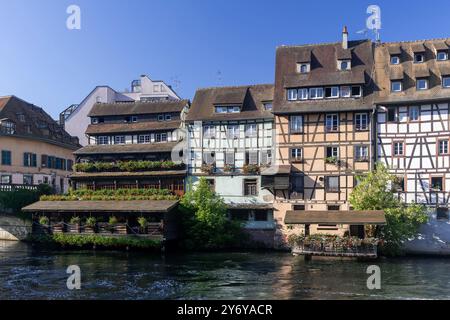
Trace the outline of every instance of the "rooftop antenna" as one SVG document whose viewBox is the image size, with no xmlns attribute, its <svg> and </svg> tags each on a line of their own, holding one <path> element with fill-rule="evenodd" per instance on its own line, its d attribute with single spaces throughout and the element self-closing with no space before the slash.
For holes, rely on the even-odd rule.
<svg viewBox="0 0 450 320">
<path fill-rule="evenodd" d="M 223 80 L 222 73 L 219 69 L 216 74 L 217 76 L 217 85 L 220 86 L 221 86 L 223 81 L 221 80 Z"/>
<path fill-rule="evenodd" d="M 380 43 L 381 41 L 380 31 L 381 29 L 381 10 L 379 6 L 377 5 L 370 5 L 367 9 L 367 14 L 370 14 L 366 21 L 366 26 L 368 30 L 372 30 L 374 33 L 376 42 Z"/>
<path fill-rule="evenodd" d="M 171 81 L 173 89 L 178 90 L 180 86 L 181 82 L 178 75 L 176 75 L 171 77 Z"/>
</svg>

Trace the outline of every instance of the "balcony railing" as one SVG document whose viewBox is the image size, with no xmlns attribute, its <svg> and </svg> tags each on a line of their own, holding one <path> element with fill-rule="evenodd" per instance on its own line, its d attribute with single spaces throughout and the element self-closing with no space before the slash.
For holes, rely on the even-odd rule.
<svg viewBox="0 0 450 320">
<path fill-rule="evenodd" d="M 39 188 L 38 187 L 37 185 L 33 185 L 15 184 L 0 184 L 0 191 L 9 192 L 20 190 L 26 190 L 35 191 Z"/>
</svg>

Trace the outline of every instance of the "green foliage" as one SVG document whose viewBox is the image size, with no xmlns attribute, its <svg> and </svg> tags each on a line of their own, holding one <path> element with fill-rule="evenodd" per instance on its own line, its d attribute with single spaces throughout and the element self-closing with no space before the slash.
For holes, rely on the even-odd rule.
<svg viewBox="0 0 450 320">
<path fill-rule="evenodd" d="M 21 209 L 39 200 L 40 196 L 44 195 L 48 195 L 52 194 L 53 190 L 51 187 L 45 184 L 42 184 L 37 187 L 37 190 L 26 190 L 4 191 L 0 191 L 0 209 L 11 210 L 15 214 L 21 213 Z"/>
<path fill-rule="evenodd" d="M 338 162 L 338 161 L 337 157 L 327 157 L 325 160 L 326 163 L 331 164 L 337 164 Z"/>
<path fill-rule="evenodd" d="M 142 229 L 146 228 L 148 226 L 148 222 L 146 218 L 144 217 L 140 217 L 137 219 L 138 223 Z"/>
<path fill-rule="evenodd" d="M 115 216 L 111 216 L 109 219 L 108 224 L 109 222 L 109 225 L 113 226 L 117 224 L 118 224 L 118 220 Z"/>
<path fill-rule="evenodd" d="M 75 191 L 71 190 L 67 195 L 48 195 L 40 197 L 41 201 L 111 201 L 116 200 L 121 201 L 144 200 L 178 200 L 178 196 L 172 195 L 170 191 L 165 189 L 128 189 L 106 190 L 94 190 L 81 189 Z"/>
<path fill-rule="evenodd" d="M 139 238 L 133 237 L 109 237 L 97 235 L 81 235 L 59 234 L 55 234 L 53 235 L 44 235 L 36 236 L 38 235 L 31 236 L 27 239 L 30 241 L 47 245 L 54 245 L 62 247 L 77 248 L 92 248 L 94 245 L 100 249 L 102 248 L 107 249 L 124 249 L 128 248 L 133 249 L 161 249 L 161 241 L 152 239 Z"/>
<path fill-rule="evenodd" d="M 140 172 L 147 171 L 170 170 L 179 170 L 184 169 L 184 165 L 170 161 L 120 161 L 111 163 L 105 162 L 79 163 L 74 165 L 75 171 L 80 172 L 86 172 L 90 173 L 95 172 Z"/>
<path fill-rule="evenodd" d="M 71 216 L 70 223 L 70 224 L 74 224 L 76 225 L 80 224 L 81 220 L 81 218 L 77 216 L 73 216 L 72 218 Z"/>
<path fill-rule="evenodd" d="M 260 167 L 257 165 L 247 164 L 243 166 L 243 170 L 244 174 L 259 174 L 260 172 Z"/>
<path fill-rule="evenodd" d="M 379 240 L 375 238 L 360 239 L 357 237 L 342 237 L 337 235 L 321 234 L 317 234 L 306 236 L 302 234 L 298 235 L 292 233 L 288 238 L 288 242 L 291 247 L 300 246 L 316 246 L 325 245 L 323 246 L 331 245 L 336 248 L 337 247 L 345 248 L 358 247 L 370 247 L 378 244 Z"/>
<path fill-rule="evenodd" d="M 227 209 L 223 199 L 214 192 L 206 179 L 201 178 L 195 189 L 191 188 L 181 200 L 180 209 L 182 216 L 182 222 L 184 229 L 184 245 L 189 249 L 193 250 L 216 249 L 234 247 L 244 241 L 244 235 L 240 223 L 234 221 L 230 221 L 227 217 Z"/>
<path fill-rule="evenodd" d="M 48 226 L 49 224 L 49 218 L 45 216 L 41 216 L 39 219 L 39 224 L 44 226 Z"/>
<path fill-rule="evenodd" d="M 350 197 L 350 202 L 355 210 L 384 210 L 386 215 L 387 225 L 381 228 L 373 230 L 374 235 L 382 240 L 382 252 L 388 255 L 398 255 L 402 253 L 402 243 L 409 238 L 416 236 L 420 225 L 428 222 L 428 217 L 425 206 L 416 204 L 406 205 L 399 200 L 393 187 L 397 177 L 392 176 L 384 165 L 379 162 L 375 171 L 370 172 L 366 177 L 361 178 L 359 186 L 355 187 Z"/>
<path fill-rule="evenodd" d="M 86 219 L 86 226 L 93 228 L 96 225 L 97 221 L 95 217 L 90 217 Z"/>
</svg>

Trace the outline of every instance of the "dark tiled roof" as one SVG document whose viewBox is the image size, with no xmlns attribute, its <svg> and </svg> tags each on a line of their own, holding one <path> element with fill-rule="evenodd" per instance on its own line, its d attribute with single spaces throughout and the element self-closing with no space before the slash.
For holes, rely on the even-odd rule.
<svg viewBox="0 0 450 320">
<path fill-rule="evenodd" d="M 129 123 L 109 123 L 93 124 L 89 125 L 86 131 L 86 134 L 93 135 L 103 134 L 118 133 L 147 132 L 151 131 L 168 130 L 174 130 L 180 128 L 181 124 L 181 119 L 176 121 L 160 121 Z"/>
<path fill-rule="evenodd" d="M 404 73 L 402 68 L 400 67 L 394 68 L 393 66 L 390 71 L 390 79 L 393 80 L 402 80 L 404 77 Z"/>
<path fill-rule="evenodd" d="M 186 175 L 187 170 L 177 170 L 175 171 L 169 170 L 165 171 L 160 171 L 138 172 L 101 172 L 91 173 L 77 172 L 70 175 L 71 180 L 72 179 L 100 178 L 121 177 L 128 177 L 163 176 L 182 176 Z"/>
<path fill-rule="evenodd" d="M 363 225 L 367 224 L 382 225 L 386 224 L 385 215 L 383 211 L 287 211 L 285 218 L 285 224 L 338 224 Z"/>
<path fill-rule="evenodd" d="M 110 145 L 89 145 L 82 148 L 74 152 L 74 154 L 79 155 L 106 154 L 117 154 L 140 153 L 150 153 L 167 152 L 171 152 L 176 145 L 181 142 L 171 142 L 167 143 L 141 144 Z"/>
<path fill-rule="evenodd" d="M 388 47 L 388 51 L 390 55 L 400 55 L 402 52 L 400 45 L 393 45 Z"/>
<path fill-rule="evenodd" d="M 178 100 L 176 101 L 166 101 L 144 102 L 131 102 L 109 103 L 98 103 L 94 105 L 90 112 L 88 116 L 91 117 L 103 116 L 126 115 L 130 115 L 151 114 L 160 113 L 181 112 L 183 108 L 189 105 L 189 100 Z"/>
<path fill-rule="evenodd" d="M 40 201 L 21 209 L 25 212 L 65 212 L 69 213 L 80 212 L 105 212 L 109 213 L 111 212 L 134 213 L 151 213 L 168 212 L 177 206 L 178 201 L 160 200 L 141 200 L 137 201 Z"/>
<path fill-rule="evenodd" d="M 409 42 L 386 43 L 376 46 L 375 50 L 376 72 L 376 81 L 378 88 L 375 99 L 377 104 L 391 104 L 414 103 L 430 101 L 438 101 L 450 99 L 450 90 L 442 88 L 442 83 L 441 76 L 450 74 L 450 61 L 436 61 L 435 47 L 450 39 L 437 39 L 435 40 L 425 40 Z M 391 73 L 395 69 L 401 69 L 404 74 L 403 81 L 403 92 L 391 92 L 390 87 Z M 392 47 L 399 47 L 400 45 L 403 49 L 400 58 L 401 65 L 391 66 L 389 62 L 390 58 L 389 53 Z M 416 78 L 428 77 L 429 81 L 429 89 L 421 91 L 416 90 Z M 414 50 L 422 50 L 421 47 L 425 49 L 424 53 L 425 59 L 425 63 L 414 63 Z"/>
<path fill-rule="evenodd" d="M 362 40 L 360 41 L 350 41 L 348 50 L 342 49 L 342 43 L 323 44 L 313 45 L 280 47 L 277 49 L 276 60 L 275 90 L 273 108 L 275 114 L 304 113 L 304 112 L 362 110 L 372 109 L 374 86 L 372 78 L 373 70 L 373 46 L 371 40 Z M 286 101 L 286 88 L 323 86 L 332 85 L 344 85 L 359 84 L 363 85 L 364 97 L 352 99 L 331 99 L 296 101 Z M 311 71 L 307 74 L 298 74 L 296 66 L 298 62 L 297 57 L 303 55 L 305 51 L 311 52 Z M 338 71 L 337 61 L 344 53 L 351 53 L 352 67 L 350 71 Z"/>
<path fill-rule="evenodd" d="M 268 102 L 273 100 L 273 85 L 255 85 L 251 86 L 229 87 L 206 88 L 197 90 L 191 107 L 186 119 L 188 121 L 224 121 L 235 120 L 258 119 L 273 119 L 273 114 L 269 111 L 264 110 L 263 102 Z M 243 105 L 240 113 L 219 114 L 215 113 L 214 107 L 218 105 Z"/>
<path fill-rule="evenodd" d="M 80 147 L 78 143 L 78 139 L 69 135 L 63 128 L 46 113 L 43 109 L 14 96 L 9 96 L 5 97 L 0 97 L 0 119 L 7 119 L 15 123 L 15 135 L 25 138 L 35 139 L 39 139 L 50 143 L 54 143 L 74 150 Z"/>
<path fill-rule="evenodd" d="M 434 46 L 437 51 L 441 51 L 450 49 L 449 48 L 449 44 L 448 46 L 447 42 L 443 41 L 436 41 L 438 42 L 434 42 Z"/>
<path fill-rule="evenodd" d="M 426 51 L 424 44 L 419 42 L 416 42 L 411 44 L 411 48 L 412 52 L 417 53 L 422 53 Z"/>
</svg>

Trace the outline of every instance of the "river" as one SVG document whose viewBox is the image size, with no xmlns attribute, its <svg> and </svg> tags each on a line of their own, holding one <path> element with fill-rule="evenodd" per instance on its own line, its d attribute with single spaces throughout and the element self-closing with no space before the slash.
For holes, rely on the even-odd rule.
<svg viewBox="0 0 450 320">
<path fill-rule="evenodd" d="M 231 253 L 171 254 L 165 256 L 134 252 L 78 251 L 41 251 L 27 244 L 11 242 L 0 242 L 0 299 L 204 299 L 407 299 L 450 299 L 450 259 L 432 258 L 419 258 L 383 259 L 373 262 L 360 262 L 345 260 L 315 260 L 306 262 L 300 257 L 294 257 L 287 253 L 257 253 L 253 252 Z M 69 291 L 66 285 L 67 277 L 66 270 L 69 265 L 78 265 L 81 269 L 81 290 Z M 367 277 L 366 270 L 370 264 L 377 264 L 381 269 L 381 290 L 369 290 L 366 285 Z"/>
</svg>

